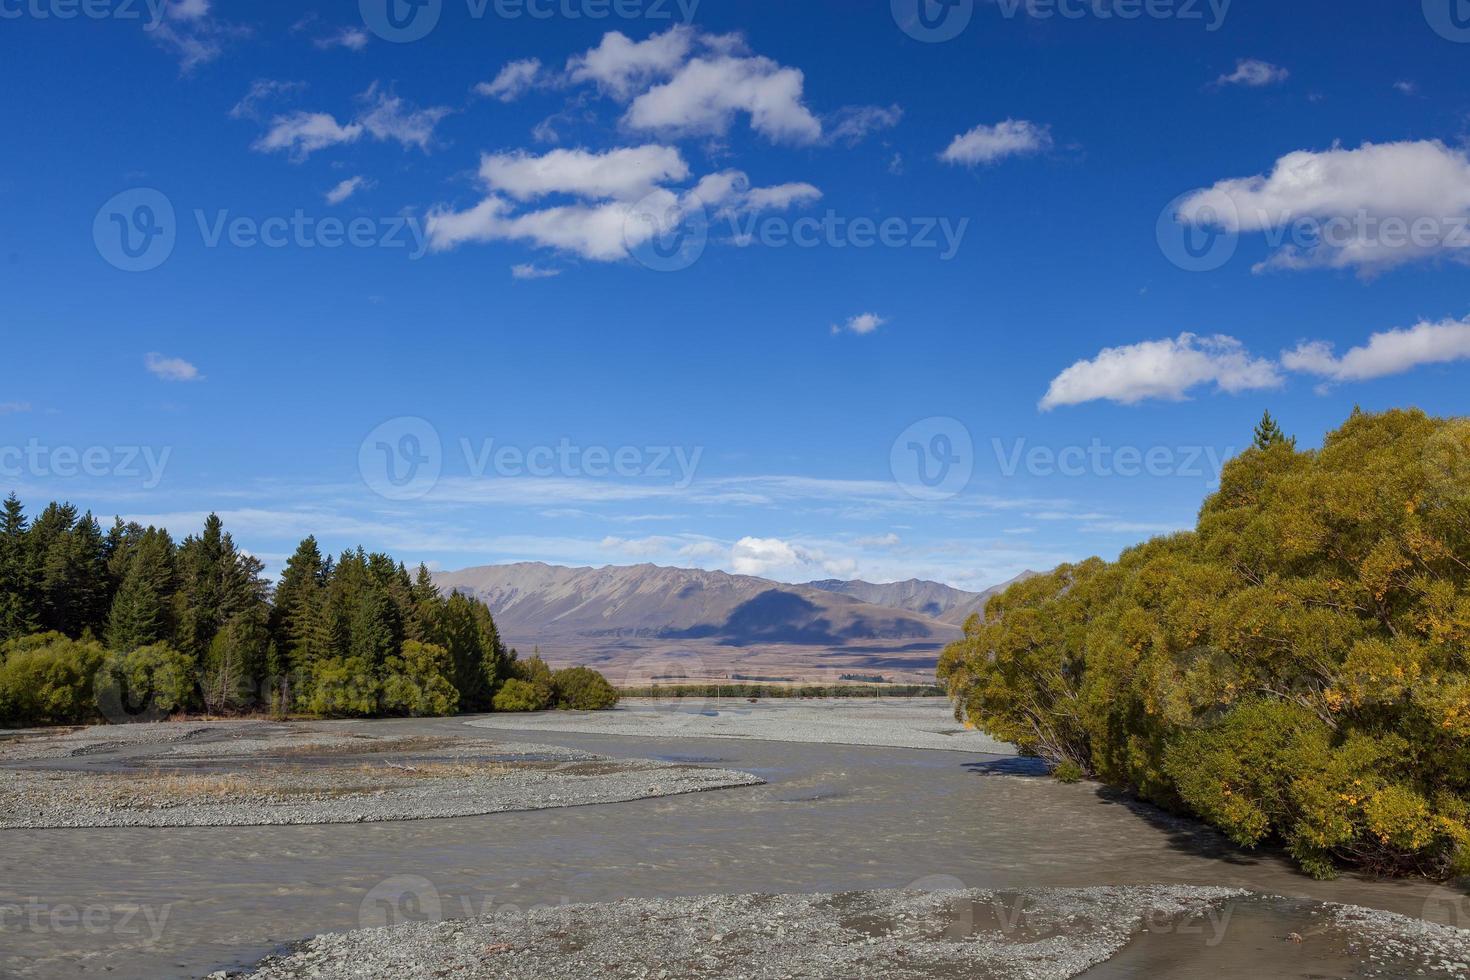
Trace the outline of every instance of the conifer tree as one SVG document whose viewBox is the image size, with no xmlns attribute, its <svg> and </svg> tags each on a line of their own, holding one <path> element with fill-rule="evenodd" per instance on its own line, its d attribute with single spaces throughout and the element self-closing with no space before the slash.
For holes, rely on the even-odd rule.
<svg viewBox="0 0 1470 980">
<path fill-rule="evenodd" d="M 0 643 L 29 635 L 39 630 L 38 592 L 27 522 L 21 502 L 14 492 L 7 497 L 0 512 Z"/>
<path fill-rule="evenodd" d="M 107 644 L 115 651 L 126 652 L 172 639 L 174 628 L 175 560 L 173 543 L 167 532 L 151 527 L 144 532 L 133 555 L 112 605 L 107 628 Z"/>
<path fill-rule="evenodd" d="M 1257 449 L 1265 450 L 1277 445 L 1288 445 L 1295 448 L 1295 439 L 1287 437 L 1268 410 L 1254 430 L 1254 444 Z"/>
</svg>

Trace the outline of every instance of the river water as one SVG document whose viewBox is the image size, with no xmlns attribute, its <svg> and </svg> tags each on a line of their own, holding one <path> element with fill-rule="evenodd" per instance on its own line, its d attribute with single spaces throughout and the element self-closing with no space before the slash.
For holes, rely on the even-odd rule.
<svg viewBox="0 0 1470 980">
<path fill-rule="evenodd" d="M 911 887 L 1021 888 L 1143 884 L 1223 884 L 1274 895 L 1368 906 L 1465 927 L 1469 905 L 1463 895 L 1425 882 L 1307 879 L 1274 854 L 1241 853 L 1210 832 L 1088 784 L 1064 786 L 1031 773 L 1024 760 L 968 753 L 731 739 L 656 739 L 536 732 L 533 740 L 618 756 L 692 761 L 751 771 L 769 781 L 765 786 L 609 805 L 405 823 L 259 828 L 0 831 L 0 977 L 196 978 L 214 969 L 246 966 L 285 944 L 311 935 L 408 918 L 519 914 L 528 907 L 651 897 L 754 892 L 818 892 Z M 374 730 L 528 739 L 441 720 L 372 723 Z M 1242 940 L 1264 948 L 1288 927 L 1263 921 Z M 1304 961 L 1300 972 L 1283 962 L 1279 976 L 1339 976 Z"/>
</svg>

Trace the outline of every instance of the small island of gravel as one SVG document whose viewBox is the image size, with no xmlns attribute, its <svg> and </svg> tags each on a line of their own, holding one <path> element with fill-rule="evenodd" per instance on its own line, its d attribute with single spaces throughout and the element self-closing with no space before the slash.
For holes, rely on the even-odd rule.
<svg viewBox="0 0 1470 980">
<path fill-rule="evenodd" d="M 761 779 L 746 773 L 694 765 L 610 758 L 560 747 L 468 737 L 366 733 L 330 723 L 209 722 L 153 724 L 10 733 L 0 744 L 0 829 L 249 826 L 354 823 L 429 819 L 618 802 L 760 784 Z"/>
</svg>

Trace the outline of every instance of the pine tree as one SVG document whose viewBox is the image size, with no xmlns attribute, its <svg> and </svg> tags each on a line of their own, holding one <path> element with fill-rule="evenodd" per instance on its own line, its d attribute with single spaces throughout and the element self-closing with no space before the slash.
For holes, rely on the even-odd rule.
<svg viewBox="0 0 1470 980">
<path fill-rule="evenodd" d="M 1294 438 L 1286 436 L 1268 410 L 1263 416 L 1262 420 L 1256 427 L 1254 433 L 1254 444 L 1257 449 L 1266 450 L 1277 445 L 1287 445 L 1294 448 L 1296 443 Z"/>
<path fill-rule="evenodd" d="M 329 655 L 330 639 L 325 620 L 326 604 L 325 587 L 330 565 L 324 561 L 315 537 L 306 537 L 287 562 L 274 592 L 268 625 L 270 637 L 267 658 L 267 671 L 271 678 L 273 710 L 283 714 L 290 711 L 298 688 L 315 664 Z"/>
<path fill-rule="evenodd" d="M 112 606 L 107 627 L 107 643 L 114 651 L 125 652 L 173 639 L 175 625 L 174 601 L 176 576 L 174 545 L 167 532 L 151 527 L 145 531 L 129 564 Z"/>
<path fill-rule="evenodd" d="M 13 493 L 7 497 L 0 512 L 0 643 L 32 634 L 39 629 L 39 597 L 27 521 L 20 499 Z"/>
</svg>

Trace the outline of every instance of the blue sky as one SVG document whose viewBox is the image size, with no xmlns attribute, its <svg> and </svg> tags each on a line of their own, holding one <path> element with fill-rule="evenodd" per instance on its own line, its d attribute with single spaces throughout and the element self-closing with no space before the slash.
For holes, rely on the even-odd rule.
<svg viewBox="0 0 1470 980">
<path fill-rule="evenodd" d="M 34 506 L 53 498 L 190 532 L 211 509 L 275 570 L 305 532 L 335 550 L 360 544 L 445 568 L 514 560 L 697 565 L 790 579 L 927 577 L 974 588 L 1190 524 L 1222 458 L 1244 445 L 1264 408 L 1311 446 L 1356 405 L 1462 414 L 1470 339 L 1470 163 L 1465 154 L 1470 23 L 1445 3 L 1062 0 L 1058 3 L 705 0 L 626 0 L 541 0 L 533 18 L 517 0 L 434 0 L 387 20 L 382 0 L 322 5 L 231 0 L 91 0 L 90 16 L 68 0 L 0 0 L 7 147 L 0 160 L 0 318 L 7 342 L 0 384 L 0 480 Z"/>
</svg>

